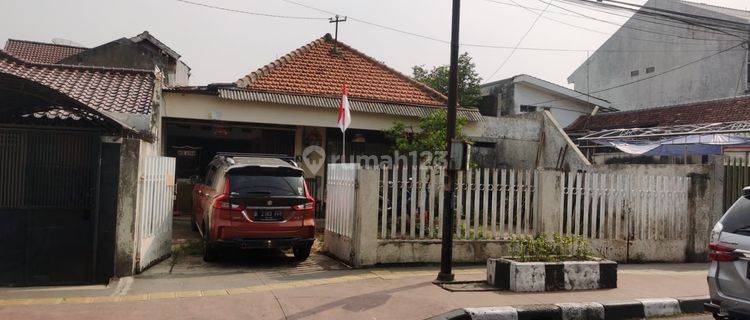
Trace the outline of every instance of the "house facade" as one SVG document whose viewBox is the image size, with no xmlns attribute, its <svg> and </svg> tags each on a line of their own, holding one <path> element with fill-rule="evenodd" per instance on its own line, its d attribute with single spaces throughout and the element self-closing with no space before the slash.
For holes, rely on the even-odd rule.
<svg viewBox="0 0 750 320">
<path fill-rule="evenodd" d="M 184 183 L 186 191 L 177 196 L 186 204 L 191 181 L 199 180 L 207 164 L 216 152 L 264 153 L 294 156 L 306 171 L 307 182 L 315 190 L 322 188 L 325 175 L 325 163 L 342 161 L 336 159 L 342 152 L 343 141 L 348 162 L 355 162 L 357 156 L 378 156 L 391 154 L 391 146 L 384 133 L 398 121 L 416 127 L 419 119 L 444 108 L 447 100 L 445 96 L 343 43 L 338 42 L 334 53 L 334 41 L 330 35 L 325 35 L 254 71 L 231 83 L 213 84 L 205 86 L 172 88 L 164 91 L 163 149 L 166 155 L 177 157 L 178 186 Z M 348 85 L 352 117 L 352 122 L 344 137 L 337 126 L 338 111 L 344 83 Z M 469 121 L 463 132 L 469 136 L 481 136 L 483 129 L 482 118 L 478 110 L 461 108 L 457 114 Z M 319 200 L 323 199 L 321 194 L 316 194 Z"/>
<path fill-rule="evenodd" d="M 483 102 L 480 108 L 484 116 L 498 117 L 528 113 L 544 110 L 548 110 L 562 126 L 567 126 L 581 116 L 591 114 L 595 112 L 611 110 L 609 102 L 532 76 L 523 74 L 509 78 L 481 85 L 480 89 L 483 97 Z"/>
<path fill-rule="evenodd" d="M 669 105 L 724 98 L 745 94 L 748 89 L 748 46 L 744 43 L 749 37 L 748 31 L 726 30 L 722 32 L 691 24 L 652 17 L 642 13 L 636 13 L 631 17 L 581 65 L 569 76 L 568 82 L 573 84 L 576 91 L 583 92 L 611 102 L 613 107 L 620 110 L 633 110 L 655 106 Z M 648 0 L 644 6 L 703 16 L 745 24 L 750 21 L 750 12 L 678 0 Z"/>
</svg>

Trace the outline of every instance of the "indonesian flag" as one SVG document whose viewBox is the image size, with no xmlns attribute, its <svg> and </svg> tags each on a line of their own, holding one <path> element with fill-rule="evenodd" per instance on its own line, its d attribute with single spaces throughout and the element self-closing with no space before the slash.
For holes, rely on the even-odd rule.
<svg viewBox="0 0 750 320">
<path fill-rule="evenodd" d="M 351 123 L 350 104 L 348 98 L 348 87 L 344 83 L 343 88 L 342 98 L 338 114 L 337 125 L 344 133 Z"/>
</svg>

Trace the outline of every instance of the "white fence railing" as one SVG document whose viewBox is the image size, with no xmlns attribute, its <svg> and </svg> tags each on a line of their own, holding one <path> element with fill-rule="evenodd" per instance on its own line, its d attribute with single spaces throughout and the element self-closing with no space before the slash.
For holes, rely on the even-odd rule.
<svg viewBox="0 0 750 320">
<path fill-rule="evenodd" d="M 457 178 L 456 239 L 502 239 L 518 234 L 533 234 L 536 217 L 534 187 L 538 175 L 533 171 L 494 169 L 476 169 L 459 172 Z M 443 183 L 446 172 L 444 168 L 436 167 L 403 167 L 381 168 L 379 231 L 379 239 L 434 239 L 442 237 L 442 220 L 444 205 L 444 188 Z"/>
<path fill-rule="evenodd" d="M 168 256 L 171 252 L 172 221 L 175 179 L 175 158 L 154 156 L 144 159 L 144 164 L 139 183 L 139 200 L 138 233 L 139 237 L 138 250 L 138 271 L 141 271 L 160 259 Z"/>
<path fill-rule="evenodd" d="M 355 207 L 357 164 L 329 164 L 327 168 L 326 197 L 326 230 L 348 237 L 352 237 L 353 223 L 353 219 Z"/>
<path fill-rule="evenodd" d="M 685 239 L 687 215 L 689 177 L 641 175 L 623 175 L 569 172 L 560 176 L 563 187 L 560 196 L 561 216 L 558 233 L 566 235 L 579 235 L 594 239 L 637 240 L 660 240 Z"/>
</svg>

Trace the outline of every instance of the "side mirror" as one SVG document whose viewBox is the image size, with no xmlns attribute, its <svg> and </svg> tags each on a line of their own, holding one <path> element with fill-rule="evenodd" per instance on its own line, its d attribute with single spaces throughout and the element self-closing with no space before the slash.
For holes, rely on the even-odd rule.
<svg viewBox="0 0 750 320">
<path fill-rule="evenodd" d="M 743 188 L 742 193 L 743 197 L 750 199 L 750 186 Z"/>
</svg>

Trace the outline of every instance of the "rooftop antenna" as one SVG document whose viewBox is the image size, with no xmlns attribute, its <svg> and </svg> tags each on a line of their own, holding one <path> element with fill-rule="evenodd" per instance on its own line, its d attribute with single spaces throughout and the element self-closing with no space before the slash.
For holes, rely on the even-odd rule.
<svg viewBox="0 0 750 320">
<path fill-rule="evenodd" d="M 337 41 L 338 35 L 338 27 L 340 22 L 344 22 L 347 21 L 347 16 L 341 17 L 339 15 L 335 15 L 335 17 L 329 19 L 329 23 L 335 23 L 335 27 L 334 44 L 332 51 L 334 54 L 338 53 L 337 51 L 337 47 L 338 39 Z"/>
</svg>

